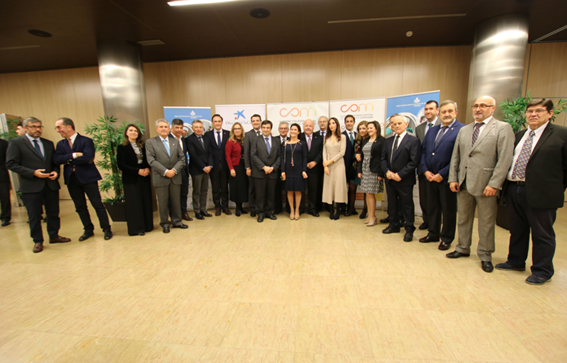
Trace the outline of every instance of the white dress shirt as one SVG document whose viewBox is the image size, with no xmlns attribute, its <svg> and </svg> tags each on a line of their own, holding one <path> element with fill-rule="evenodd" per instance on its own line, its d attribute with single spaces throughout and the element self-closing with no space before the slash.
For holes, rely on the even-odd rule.
<svg viewBox="0 0 567 363">
<path fill-rule="evenodd" d="M 515 146 L 514 152 L 513 161 L 508 173 L 507 179 L 511 181 L 525 181 L 525 179 L 516 178 L 512 178 L 513 171 L 522 149 L 525 142 L 529 136 L 531 130 L 529 127 L 526 131 L 516 147 Z M 537 144 L 542 134 L 549 123 L 549 121 L 535 130 L 533 130 L 535 134 L 533 136 L 530 154 L 531 155 Z"/>
</svg>

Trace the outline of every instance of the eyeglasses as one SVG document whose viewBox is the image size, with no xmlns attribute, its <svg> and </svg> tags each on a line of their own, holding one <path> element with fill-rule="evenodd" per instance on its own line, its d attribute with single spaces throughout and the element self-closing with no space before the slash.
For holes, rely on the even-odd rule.
<svg viewBox="0 0 567 363">
<path fill-rule="evenodd" d="M 43 129 L 43 126 L 35 126 L 31 125 L 33 126 L 26 126 L 26 128 L 34 130 L 32 129 Z"/>
<path fill-rule="evenodd" d="M 484 110 L 490 107 L 494 107 L 494 105 L 488 105 L 483 103 L 481 104 L 475 104 L 470 107 L 473 109 L 473 110 L 477 108 L 479 108 L 483 110 Z"/>
<path fill-rule="evenodd" d="M 528 115 L 538 113 L 536 114 L 541 114 L 549 111 L 546 110 L 548 109 L 538 108 L 540 109 L 526 110 L 526 114 Z"/>
</svg>

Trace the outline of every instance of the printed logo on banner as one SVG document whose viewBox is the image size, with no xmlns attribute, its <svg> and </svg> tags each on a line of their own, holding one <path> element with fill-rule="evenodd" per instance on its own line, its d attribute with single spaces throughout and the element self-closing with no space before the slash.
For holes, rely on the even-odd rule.
<svg viewBox="0 0 567 363">
<path fill-rule="evenodd" d="M 371 107 L 370 111 L 374 111 L 374 104 L 372 103 L 361 103 L 359 104 L 353 104 L 349 105 L 347 104 L 343 104 L 340 108 L 341 112 L 345 113 L 350 112 L 362 112 L 362 107 L 364 107 L 364 112 L 368 112 L 369 111 L 369 107 Z"/>
<path fill-rule="evenodd" d="M 305 107 L 301 108 L 296 107 L 292 108 L 288 111 L 287 108 L 282 108 L 279 113 L 281 117 L 285 118 L 289 116 L 294 117 L 316 117 L 317 115 L 317 110 L 313 107 L 308 107 L 310 108 Z M 311 111 L 313 111 L 313 114 L 311 114 Z"/>
<path fill-rule="evenodd" d="M 235 116 L 235 121 L 237 121 L 241 118 L 245 120 L 247 119 L 244 114 L 244 110 L 240 111 L 237 110 L 234 114 Z"/>
</svg>

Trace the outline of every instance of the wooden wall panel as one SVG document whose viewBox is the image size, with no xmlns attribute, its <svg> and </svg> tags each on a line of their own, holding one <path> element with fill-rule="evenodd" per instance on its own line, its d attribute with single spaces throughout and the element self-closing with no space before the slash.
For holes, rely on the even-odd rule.
<svg viewBox="0 0 567 363">
<path fill-rule="evenodd" d="M 225 58 L 223 64 L 224 71 L 226 79 L 225 86 L 227 104 L 242 104 L 247 103 L 252 104 L 276 102 L 281 102 L 282 96 L 282 77 L 281 68 L 282 60 L 280 55 L 273 55 L 269 56 L 264 56 Z M 221 104 L 216 101 L 215 104 Z"/>
<path fill-rule="evenodd" d="M 0 113 L 4 113 L 21 116 L 23 117 L 32 115 L 33 113 L 27 80 L 28 73 L 14 73 L 10 74 L 0 74 Z"/>
<path fill-rule="evenodd" d="M 561 43 L 542 43 L 532 44 L 531 51 L 530 64 L 526 89 L 533 97 L 558 97 L 567 98 L 567 42 Z"/>
</svg>

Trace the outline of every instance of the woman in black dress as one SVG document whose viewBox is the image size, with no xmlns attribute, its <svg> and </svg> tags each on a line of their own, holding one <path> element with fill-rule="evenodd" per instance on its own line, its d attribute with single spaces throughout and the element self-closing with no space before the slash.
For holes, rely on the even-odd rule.
<svg viewBox="0 0 567 363">
<path fill-rule="evenodd" d="M 290 206 L 290 219 L 294 220 L 298 220 L 300 215 L 299 210 L 301 203 L 301 195 L 305 188 L 305 180 L 307 177 L 307 144 L 298 139 L 302 129 L 296 122 L 290 126 L 290 139 L 285 142 L 282 146 L 281 154 L 281 177 L 285 182 L 285 188 L 287 192 L 288 205 Z"/>
<path fill-rule="evenodd" d="M 153 217 L 153 210 L 151 196 L 151 183 L 149 166 L 146 160 L 144 143 L 141 130 L 135 124 L 128 124 L 124 133 L 125 142 L 117 147 L 117 160 L 118 166 L 122 172 L 122 177 L 125 199 L 128 234 L 132 236 L 138 235 L 142 237 L 145 233 L 154 230 Z"/>
<path fill-rule="evenodd" d="M 243 143 L 244 141 L 244 131 L 242 126 L 239 122 L 235 122 L 232 127 L 229 140 L 227 141 L 225 149 L 225 157 L 231 176 L 229 185 L 230 187 L 230 200 L 236 204 L 236 209 L 235 214 L 238 218 L 242 214 L 248 213 L 242 207 L 242 203 L 248 202 L 248 194 L 249 186 L 244 163 Z"/>
</svg>

